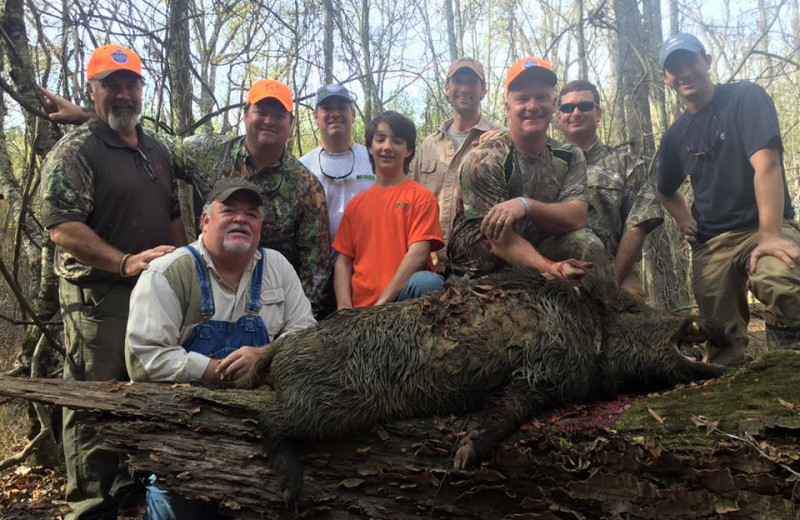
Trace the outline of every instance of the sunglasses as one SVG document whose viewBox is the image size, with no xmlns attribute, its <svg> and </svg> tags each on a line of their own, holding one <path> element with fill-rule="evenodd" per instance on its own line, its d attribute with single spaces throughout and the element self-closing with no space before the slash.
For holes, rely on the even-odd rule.
<svg viewBox="0 0 800 520">
<path fill-rule="evenodd" d="M 572 103 L 567 103 L 561 104 L 559 108 L 560 112 L 567 114 L 571 113 L 575 110 L 576 106 L 580 112 L 588 112 L 594 109 L 597 105 L 593 102 L 586 101 L 588 102 Z"/>
<path fill-rule="evenodd" d="M 695 119 L 692 120 L 684 132 L 684 139 L 687 144 L 686 151 L 692 156 L 702 160 L 716 157 L 725 139 L 725 134 L 720 130 L 717 116 L 714 112 L 710 122 L 710 126 L 713 130 L 709 133 L 709 128 L 705 128 L 701 134 L 712 134 L 710 140 L 703 138 L 704 143 L 699 143 L 703 146 L 698 146 L 690 144 L 698 141 L 694 127 Z"/>
<path fill-rule="evenodd" d="M 141 160 L 145 170 L 148 175 L 153 182 L 157 181 L 157 174 L 153 169 L 151 164 L 143 150 L 137 147 L 133 149 L 135 149 L 138 153 L 138 155 Z"/>
</svg>

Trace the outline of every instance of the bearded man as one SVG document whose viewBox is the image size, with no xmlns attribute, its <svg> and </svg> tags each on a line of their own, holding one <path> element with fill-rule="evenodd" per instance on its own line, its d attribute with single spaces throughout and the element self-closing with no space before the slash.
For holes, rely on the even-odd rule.
<svg viewBox="0 0 800 520">
<path fill-rule="evenodd" d="M 48 155 L 43 166 L 42 221 L 56 247 L 54 269 L 59 278 L 60 305 L 65 327 L 67 354 L 64 365 L 64 378 L 79 380 L 127 380 L 123 349 L 129 299 L 138 275 L 149 267 L 149 262 L 186 243 L 179 212 L 172 165 L 167 149 L 161 143 L 145 133 L 138 122 L 142 107 L 143 78 L 140 58 L 134 51 L 118 45 L 106 45 L 94 51 L 87 65 L 87 87 L 95 111 L 88 121 L 63 137 Z M 82 414 L 64 408 L 63 441 L 67 471 L 66 498 L 72 510 L 67 519 L 115 518 L 124 499 L 144 493 L 132 479 L 119 454 L 101 449 L 95 430 L 82 423 Z"/>
</svg>

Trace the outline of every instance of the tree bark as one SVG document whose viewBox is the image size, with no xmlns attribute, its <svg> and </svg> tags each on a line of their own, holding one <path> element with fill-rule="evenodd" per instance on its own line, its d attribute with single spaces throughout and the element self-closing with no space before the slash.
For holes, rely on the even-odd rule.
<svg viewBox="0 0 800 520">
<path fill-rule="evenodd" d="M 333 62 L 334 40 L 334 25 L 332 0 L 323 0 L 323 19 L 324 31 L 323 48 L 324 52 L 323 75 L 323 83 L 326 85 L 333 83 Z"/>
<path fill-rule="evenodd" d="M 32 50 L 29 46 L 23 0 L 6 0 L 0 21 L 0 53 L 6 61 L 5 65 L 13 82 L 14 88 L 21 105 L 30 109 L 23 112 L 27 134 L 35 137 L 31 140 L 31 153 L 23 164 L 24 173 L 18 174 L 20 181 L 14 176 L 6 150 L 0 168 L 4 169 L 0 183 L 0 194 L 9 201 L 18 227 L 17 239 L 23 242 L 28 267 L 24 290 L 26 297 L 31 298 L 32 311 L 40 321 L 49 321 L 58 311 L 58 301 L 55 277 L 51 274 L 54 248 L 48 235 L 34 219 L 30 210 L 32 199 L 36 190 L 28 189 L 37 186 L 38 165 L 61 136 L 60 130 L 48 121 L 35 115 L 29 110 L 43 110 L 43 98 L 36 88 L 36 78 Z M 36 327 L 28 327 L 16 359 L 26 374 L 30 374 L 31 362 L 41 331 Z M 46 435 L 37 452 L 37 463 L 48 464 L 57 457 L 58 450 L 52 435 Z M 29 436 L 33 439 L 40 431 L 40 425 L 32 408 L 29 408 L 30 426 Z M 47 370 L 55 367 L 55 359 L 46 356 L 43 362 Z M 24 183 L 25 175 L 31 176 Z M 5 106 L 1 113 L 5 116 Z"/>
<path fill-rule="evenodd" d="M 166 53 L 168 57 L 168 73 L 170 84 L 170 103 L 172 115 L 172 126 L 178 136 L 185 136 L 193 125 L 192 103 L 193 97 L 192 79 L 188 64 L 192 62 L 190 44 L 189 19 L 189 0 L 170 0 L 169 21 L 169 30 Z M 192 186 L 183 181 L 178 181 L 178 196 L 183 224 L 187 234 L 187 241 L 191 242 L 195 237 L 195 229 Z"/>
<path fill-rule="evenodd" d="M 796 436 L 800 423 L 800 351 L 777 351 L 720 380 L 637 399 L 627 396 L 611 402 L 566 407 L 536 418 L 496 449 L 492 460 L 476 471 L 451 470 L 451 457 L 462 433 L 474 425 L 471 417 L 421 419 L 398 422 L 342 439 L 304 442 L 305 487 L 300 504 L 300 517 L 405 519 L 432 515 L 438 518 L 596 518 L 600 516 L 707 518 L 799 518 L 791 503 L 799 465 Z M 185 496 L 209 500 L 237 518 L 283 518 L 283 507 L 279 487 L 261 452 L 255 418 L 261 395 L 260 391 L 213 390 L 183 385 L 16 379 L 0 377 L 0 394 L 93 411 L 93 424 L 112 448 L 129 453 L 134 469 L 157 474 L 162 485 Z M 765 457 L 746 442 L 732 439 L 721 432 L 757 438 Z"/>
<path fill-rule="evenodd" d="M 586 80 L 588 79 L 588 65 L 586 51 L 586 45 L 584 29 L 584 25 L 585 7 L 584 0 L 577 0 L 578 17 L 577 32 L 578 53 L 579 79 Z"/>
<path fill-rule="evenodd" d="M 638 155 L 653 156 L 655 149 L 653 138 L 649 99 L 649 76 L 645 59 L 646 53 L 644 29 L 637 2 L 633 0 L 614 0 L 614 10 L 616 18 L 617 56 L 618 86 L 625 95 L 621 97 L 624 104 L 624 121 L 626 133 L 626 142 L 633 142 L 633 152 Z"/>
<path fill-rule="evenodd" d="M 457 43 L 457 38 L 455 24 L 455 19 L 453 5 L 453 0 L 444 0 L 444 11 L 446 20 L 448 43 L 448 48 L 451 62 L 459 58 L 459 49 Z"/>
<path fill-rule="evenodd" d="M 377 97 L 372 73 L 373 71 L 371 50 L 370 27 L 370 4 L 369 0 L 361 0 L 360 39 L 364 56 L 364 77 L 361 82 L 365 95 L 364 108 L 364 121 L 368 123 L 376 115 L 377 107 L 375 101 Z"/>
</svg>

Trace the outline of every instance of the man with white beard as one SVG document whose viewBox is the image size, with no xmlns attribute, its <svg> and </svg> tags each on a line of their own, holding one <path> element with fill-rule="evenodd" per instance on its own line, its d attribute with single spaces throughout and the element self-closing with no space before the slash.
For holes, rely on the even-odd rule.
<svg viewBox="0 0 800 520">
<path fill-rule="evenodd" d="M 263 219 L 263 200 L 259 186 L 238 177 L 226 177 L 214 184 L 202 213 L 202 233 L 196 242 L 156 260 L 140 278 L 132 294 L 125 350 L 129 373 L 133 381 L 183 382 L 202 381 L 214 385 L 224 385 L 245 375 L 255 360 L 276 337 L 300 330 L 315 323 L 310 304 L 303 291 L 299 278 L 288 260 L 275 250 L 258 247 Z M 147 500 L 149 518 L 191 518 L 195 520 L 218 519 L 215 509 L 206 502 L 186 500 L 156 487 L 157 478 L 151 477 Z"/>
<path fill-rule="evenodd" d="M 140 57 L 132 50 L 116 45 L 106 45 L 95 50 L 87 64 L 87 87 L 95 111 L 89 121 L 64 136 L 49 153 L 42 167 L 42 221 L 56 247 L 54 270 L 60 278 L 59 294 L 67 345 L 63 378 L 79 380 L 127 380 L 123 345 L 130 295 L 138 275 L 147 269 L 151 261 L 173 250 L 175 245 L 186 244 L 175 191 L 172 165 L 167 148 L 144 132 L 138 122 L 142 107 L 143 82 Z M 143 489 L 133 481 L 120 454 L 100 449 L 96 433 L 83 423 L 83 414 L 64 408 L 63 442 L 67 471 L 66 498 L 72 509 L 67 519 L 115 518 L 121 506 L 136 506 L 128 500 L 142 497 Z"/>
</svg>

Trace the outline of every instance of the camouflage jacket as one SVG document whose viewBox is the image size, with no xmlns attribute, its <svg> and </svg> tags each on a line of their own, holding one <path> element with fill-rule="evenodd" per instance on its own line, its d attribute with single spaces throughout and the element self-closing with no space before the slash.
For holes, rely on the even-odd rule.
<svg viewBox="0 0 800 520">
<path fill-rule="evenodd" d="M 448 256 L 454 269 L 475 274 L 494 271 L 502 261 L 492 253 L 490 244 L 480 230 L 481 221 L 493 206 L 501 202 L 521 196 L 549 203 L 577 200 L 588 201 L 589 197 L 586 186 L 586 166 L 582 151 L 577 146 L 565 145 L 549 139 L 542 156 L 531 159 L 515 146 L 508 132 L 483 143 L 465 158 L 461 171 L 461 183 L 463 206 L 456 218 L 456 222 L 448 249 Z M 515 223 L 514 230 L 536 247 L 547 235 L 528 219 L 521 219 Z"/>
<path fill-rule="evenodd" d="M 332 287 L 330 266 L 331 244 L 328 215 L 324 190 L 318 179 L 287 151 L 279 162 L 256 172 L 250 166 L 250 156 L 242 136 L 231 138 L 219 135 L 197 135 L 185 139 L 182 143 L 170 142 L 171 151 L 179 177 L 191 183 L 194 190 L 194 207 L 197 223 L 207 196 L 215 181 L 224 176 L 244 177 L 261 187 L 264 200 L 264 217 L 260 245 L 279 251 L 286 257 L 295 269 L 316 316 L 320 316 L 322 306 Z"/>
<path fill-rule="evenodd" d="M 137 125 L 138 147 L 132 147 L 103 121 L 93 117 L 86 123 L 70 131 L 53 147 L 42 165 L 42 202 L 40 214 L 44 227 L 50 229 L 65 222 L 80 222 L 90 228 L 103 242 L 124 253 L 134 254 L 160 245 L 171 244 L 170 222 L 180 217 L 173 166 L 167 148 Z M 102 280 L 122 282 L 123 278 L 116 272 L 107 272 L 82 263 L 69 252 L 59 246 L 55 251 L 54 270 L 56 275 L 75 282 Z M 136 277 L 124 278 L 124 283 L 134 284 Z"/>
<path fill-rule="evenodd" d="M 633 227 L 642 225 L 648 233 L 663 223 L 664 217 L 662 208 L 656 196 L 652 180 L 648 176 L 648 170 L 645 161 L 626 154 L 616 153 L 598 140 L 592 148 L 585 152 L 587 164 L 587 182 L 591 205 L 588 216 L 588 226 L 601 240 L 611 255 L 615 255 L 621 238 L 625 231 Z"/>
</svg>

